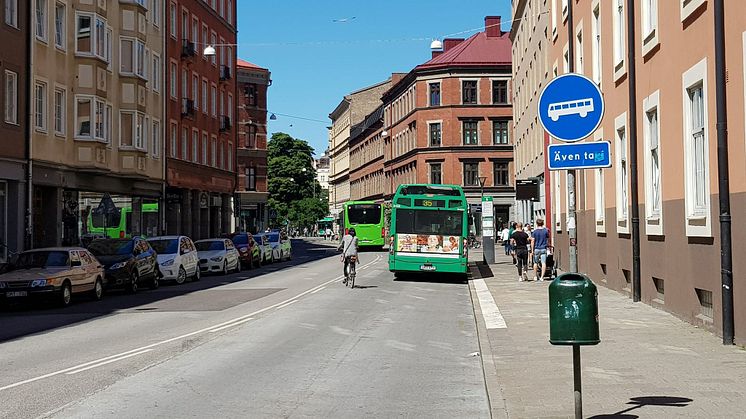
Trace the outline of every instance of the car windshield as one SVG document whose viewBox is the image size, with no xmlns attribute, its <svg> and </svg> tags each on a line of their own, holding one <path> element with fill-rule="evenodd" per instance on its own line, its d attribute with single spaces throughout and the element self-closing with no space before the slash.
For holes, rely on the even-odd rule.
<svg viewBox="0 0 746 419">
<path fill-rule="evenodd" d="M 269 241 L 273 243 L 279 242 L 280 238 L 280 237 L 279 233 L 269 233 L 268 236 Z"/>
<path fill-rule="evenodd" d="M 69 253 L 66 251 L 35 251 L 23 253 L 19 256 L 15 266 L 20 269 L 44 268 L 51 267 L 65 267 L 69 266 Z"/>
<path fill-rule="evenodd" d="M 159 254 L 174 254 L 178 253 L 178 239 L 160 239 L 156 240 L 150 240 L 148 241 L 152 248 Z"/>
<path fill-rule="evenodd" d="M 225 244 L 223 241 L 219 241 L 210 241 L 200 242 L 194 243 L 198 251 L 214 251 L 225 250 Z"/>
<path fill-rule="evenodd" d="M 236 234 L 232 239 L 233 243 L 237 246 L 243 245 L 247 245 L 249 242 L 248 235 L 246 234 Z"/>
<path fill-rule="evenodd" d="M 127 240 L 96 240 L 90 244 L 88 249 L 96 256 L 130 255 L 133 251 L 133 241 Z"/>
</svg>

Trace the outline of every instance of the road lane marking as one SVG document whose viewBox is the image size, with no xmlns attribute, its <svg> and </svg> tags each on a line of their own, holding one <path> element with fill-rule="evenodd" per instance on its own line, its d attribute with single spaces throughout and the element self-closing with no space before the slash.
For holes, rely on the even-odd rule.
<svg viewBox="0 0 746 419">
<path fill-rule="evenodd" d="M 210 333 L 218 332 L 219 331 L 235 326 L 245 323 L 254 319 L 253 317 L 249 317 L 249 318 L 244 319 L 219 327 L 209 330 Z"/>
<path fill-rule="evenodd" d="M 508 327 L 496 304 L 493 297 L 488 288 L 484 279 L 477 279 L 473 281 L 477 295 L 479 304 L 487 329 L 504 329 Z"/>
<path fill-rule="evenodd" d="M 67 375 L 72 375 L 92 369 L 101 366 L 122 360 L 129 358 L 149 352 L 150 352 L 154 349 L 148 349 L 122 356 L 115 358 L 102 362 L 87 366 L 86 367 L 64 373 Z"/>
<path fill-rule="evenodd" d="M 249 314 L 237 317 L 227 321 L 178 336 L 120 353 L 91 361 L 67 368 L 0 387 L 0 392 L 62 374 L 80 369 L 87 366 L 104 362 L 113 359 L 158 347 L 169 343 L 207 332 L 211 330 L 249 318 L 273 309 L 277 307 L 311 293 L 333 283 L 341 280 L 342 276 L 337 277 L 283 301 L 261 309 Z M 378 256 L 372 261 L 360 268 L 364 268 L 373 264 L 379 261 L 382 257 Z"/>
<path fill-rule="evenodd" d="M 278 310 L 288 306 L 297 302 L 297 300 L 294 300 L 279 306 L 276 309 Z"/>
<path fill-rule="evenodd" d="M 317 289 L 310 293 L 310 294 L 314 294 L 320 291 L 321 291 L 327 287 L 323 287 L 318 289 Z"/>
</svg>

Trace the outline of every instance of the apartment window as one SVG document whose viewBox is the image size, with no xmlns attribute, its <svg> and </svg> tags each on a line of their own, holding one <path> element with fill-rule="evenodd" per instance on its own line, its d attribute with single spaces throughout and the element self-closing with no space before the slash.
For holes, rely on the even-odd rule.
<svg viewBox="0 0 746 419">
<path fill-rule="evenodd" d="M 152 74 L 150 78 L 152 82 L 152 88 L 154 92 L 159 93 L 161 89 L 161 60 L 160 56 L 153 52 L 152 59 Z"/>
<path fill-rule="evenodd" d="M 227 106 L 227 114 L 224 114 L 230 118 L 232 117 L 233 111 L 233 95 L 229 93 L 228 96 L 227 101 L 228 99 Z"/>
<path fill-rule="evenodd" d="M 187 99 L 189 98 L 188 89 L 189 79 L 189 75 L 187 69 L 183 68 L 182 71 L 181 85 L 182 89 L 182 94 L 181 94 L 183 99 Z"/>
<path fill-rule="evenodd" d="M 602 78 L 602 52 L 601 31 L 600 4 L 596 3 L 593 10 L 592 19 L 592 63 L 593 81 L 600 86 Z"/>
<path fill-rule="evenodd" d="M 227 148 L 227 170 L 232 172 L 233 170 L 233 144 L 229 143 L 226 148 Z"/>
<path fill-rule="evenodd" d="M 574 71 L 583 75 L 584 71 L 583 63 L 584 65 L 584 59 L 583 36 L 582 27 L 576 32 L 575 61 L 575 67 Z"/>
<path fill-rule="evenodd" d="M 440 82 L 429 83 L 429 106 L 439 106 L 441 103 L 441 86 Z"/>
<path fill-rule="evenodd" d="M 605 199 L 604 176 L 604 169 L 594 169 L 594 177 L 595 175 L 594 186 L 595 192 L 594 201 L 596 228 L 596 232 L 601 233 L 605 233 Z M 603 132 L 600 128 L 594 135 L 594 141 L 603 141 Z"/>
<path fill-rule="evenodd" d="M 227 23 L 233 24 L 233 20 L 232 13 L 233 13 L 232 8 L 233 10 L 232 0 L 227 0 L 226 19 L 229 22 Z"/>
<path fill-rule="evenodd" d="M 704 4 L 705 4 L 707 0 L 680 0 L 680 6 L 681 22 L 683 22 L 687 19 Z"/>
<path fill-rule="evenodd" d="M 493 144 L 498 145 L 502 145 L 509 144 L 508 121 L 492 121 L 493 139 Z"/>
<path fill-rule="evenodd" d="M 17 73 L 7 70 L 5 71 L 4 90 L 4 119 L 6 123 L 14 124 L 18 124 L 18 78 Z"/>
<path fill-rule="evenodd" d="M 475 80 L 463 80 L 462 83 L 462 104 L 478 104 L 478 82 Z"/>
<path fill-rule="evenodd" d="M 658 12 L 658 0 L 642 0 L 642 8 L 643 44 L 647 38 L 653 35 L 657 28 Z"/>
<path fill-rule="evenodd" d="M 256 191 L 256 168 L 252 166 L 249 167 L 245 169 L 246 181 L 246 189 L 249 191 Z"/>
<path fill-rule="evenodd" d="M 557 33 L 557 0 L 552 0 L 551 9 L 551 24 L 552 34 L 553 40 Z"/>
<path fill-rule="evenodd" d="M 194 102 L 194 108 L 199 111 L 199 77 L 196 73 L 192 75 L 192 99 Z"/>
<path fill-rule="evenodd" d="M 178 128 L 177 124 L 172 122 L 170 126 L 170 146 L 169 155 L 172 159 L 177 157 L 178 141 Z"/>
<path fill-rule="evenodd" d="M 252 124 L 253 125 L 248 125 L 247 140 L 247 147 L 250 148 L 256 148 L 256 126 Z"/>
<path fill-rule="evenodd" d="M 120 38 L 120 73 L 125 74 L 136 75 L 144 79 L 146 78 L 145 66 L 146 56 L 146 50 L 145 45 L 141 40 L 130 38 Z"/>
<path fill-rule="evenodd" d="M 161 148 L 161 134 L 160 121 L 153 118 L 152 123 L 151 150 L 152 156 L 156 158 L 159 157 Z"/>
<path fill-rule="evenodd" d="M 202 28 L 202 46 L 205 46 L 209 45 L 209 30 L 207 25 L 203 23 Z M 203 59 L 206 60 L 208 59 L 208 56 L 203 54 Z"/>
<path fill-rule="evenodd" d="M 217 37 L 215 32 L 211 32 L 210 43 L 211 45 L 215 45 L 217 43 L 216 41 Z M 214 55 L 211 57 L 211 61 L 212 65 L 216 65 L 216 55 Z"/>
<path fill-rule="evenodd" d="M 55 134 L 63 135 L 65 134 L 66 102 L 66 93 L 64 89 L 60 88 L 55 88 L 54 97 L 54 130 Z"/>
<path fill-rule="evenodd" d="M 479 162 L 464 162 L 463 165 L 463 178 L 464 186 L 479 186 Z"/>
<path fill-rule="evenodd" d="M 217 89 L 215 85 L 211 85 L 211 112 L 213 117 L 217 117 Z"/>
<path fill-rule="evenodd" d="M 508 164 L 507 162 L 494 162 L 493 169 L 493 181 L 495 186 L 509 186 L 510 182 Z"/>
<path fill-rule="evenodd" d="M 181 149 L 181 159 L 185 161 L 189 160 L 188 159 L 188 130 L 186 127 L 182 128 Z"/>
<path fill-rule="evenodd" d="M 112 138 L 113 111 L 112 105 L 106 104 L 104 108 L 104 125 L 103 130 L 104 136 L 104 140 L 107 144 L 111 144 Z"/>
<path fill-rule="evenodd" d="M 120 147 L 133 147 L 140 150 L 146 150 L 146 132 L 145 115 L 139 112 L 125 111 L 120 111 Z"/>
<path fill-rule="evenodd" d="M 172 2 L 170 4 L 169 13 L 170 36 L 175 39 L 177 38 L 177 8 L 176 3 Z"/>
<path fill-rule="evenodd" d="M 199 42 L 199 29 L 200 27 L 198 18 L 194 17 L 192 19 L 192 24 L 191 41 L 195 43 L 195 44 Z"/>
<path fill-rule="evenodd" d="M 5 23 L 10 26 L 18 28 L 17 19 L 17 0 L 5 0 Z"/>
<path fill-rule="evenodd" d="M 699 84 L 687 89 L 690 125 L 688 138 L 692 152 L 691 165 L 693 193 L 693 210 L 694 215 L 701 215 L 705 214 L 708 208 L 707 175 L 706 145 L 705 126 L 705 107 L 703 91 L 703 85 Z"/>
<path fill-rule="evenodd" d="M 221 90 L 220 95 L 219 105 L 220 109 L 220 115 L 223 116 L 225 115 L 225 91 L 223 90 Z"/>
<path fill-rule="evenodd" d="M 441 145 L 442 125 L 439 121 L 438 123 L 429 123 L 429 143 L 431 147 L 436 147 Z"/>
<path fill-rule="evenodd" d="M 430 183 L 435 184 L 442 184 L 442 163 L 429 163 L 430 173 Z"/>
<path fill-rule="evenodd" d="M 206 79 L 202 79 L 202 105 L 203 103 L 202 109 L 204 114 L 208 114 L 208 83 Z"/>
<path fill-rule="evenodd" d="M 628 216 L 629 197 L 628 174 L 629 167 L 628 164 L 628 155 L 626 129 L 626 113 L 616 118 L 615 122 L 616 168 L 617 195 L 616 206 L 617 217 L 618 221 L 626 221 Z M 620 230 L 622 232 L 626 232 L 626 223 Z"/>
<path fill-rule="evenodd" d="M 613 35 L 614 71 L 616 75 L 623 67 L 625 47 L 624 9 L 623 0 L 613 0 Z"/>
<path fill-rule="evenodd" d="M 177 88 L 178 83 L 177 72 L 178 72 L 177 68 L 177 64 L 174 62 L 170 62 L 170 68 L 169 72 L 170 76 L 169 79 L 169 83 L 170 95 L 172 99 L 177 99 L 178 95 Z"/>
<path fill-rule="evenodd" d="M 34 121 L 34 125 L 36 129 L 46 132 L 47 128 L 47 83 L 39 81 L 35 82 Z"/>
<path fill-rule="evenodd" d="M 36 0 L 35 13 L 35 34 L 38 39 L 44 42 L 48 41 L 47 40 L 47 0 Z"/>
<path fill-rule="evenodd" d="M 217 168 L 217 141 L 215 137 L 213 137 L 211 143 L 211 165 L 212 167 Z"/>
<path fill-rule="evenodd" d="M 183 41 L 187 41 L 189 37 L 189 14 L 186 10 L 182 8 L 181 34 L 181 38 Z"/>
<path fill-rule="evenodd" d="M 66 27 L 65 23 L 66 19 L 66 6 L 61 3 L 55 3 L 55 46 L 64 50 L 65 48 L 65 33 Z"/>
<path fill-rule="evenodd" d="M 161 9 L 159 3 L 160 0 L 152 0 L 152 4 L 151 8 L 152 18 L 153 25 L 156 27 L 160 27 L 161 21 L 161 15 L 160 17 Z"/>
<path fill-rule="evenodd" d="M 479 143 L 478 134 L 478 121 L 463 121 L 463 144 L 468 145 L 475 145 Z"/>
<path fill-rule="evenodd" d="M 226 155 L 225 150 L 225 144 L 221 144 L 219 148 L 220 148 L 220 157 L 219 162 L 221 170 L 226 168 L 226 163 L 225 159 Z"/>
<path fill-rule="evenodd" d="M 193 130 L 192 133 L 192 148 L 191 146 L 192 154 L 192 162 L 197 163 L 199 160 L 198 152 L 199 150 L 199 135 L 200 135 L 198 130 Z"/>
<path fill-rule="evenodd" d="M 508 80 L 492 80 L 492 98 L 493 104 L 508 104 Z"/>
<path fill-rule="evenodd" d="M 658 110 L 655 108 L 646 112 L 647 124 L 647 141 L 650 163 L 649 179 L 650 187 L 650 195 L 648 201 L 648 205 L 650 208 L 650 215 L 659 215 L 661 207 L 661 187 L 660 164 L 659 129 L 658 118 Z"/>
<path fill-rule="evenodd" d="M 111 40 L 107 33 L 106 21 L 96 15 L 92 14 L 76 13 L 76 54 L 95 56 L 107 62 L 110 62 L 110 46 Z"/>
<path fill-rule="evenodd" d="M 208 136 L 207 132 L 203 131 L 202 135 L 201 152 L 201 164 L 203 165 L 207 165 L 208 140 Z"/>
</svg>

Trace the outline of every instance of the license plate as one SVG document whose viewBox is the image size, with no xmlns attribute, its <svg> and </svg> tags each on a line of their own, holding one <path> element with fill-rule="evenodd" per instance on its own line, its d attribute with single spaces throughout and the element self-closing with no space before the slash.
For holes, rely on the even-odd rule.
<svg viewBox="0 0 746 419">
<path fill-rule="evenodd" d="M 8 292 L 6 293 L 6 297 L 25 297 L 27 296 L 27 292 L 25 291 L 18 291 L 14 292 Z"/>
<path fill-rule="evenodd" d="M 432 265 L 421 265 L 420 268 L 420 270 L 425 271 L 435 271 L 436 269 L 436 267 Z"/>
</svg>

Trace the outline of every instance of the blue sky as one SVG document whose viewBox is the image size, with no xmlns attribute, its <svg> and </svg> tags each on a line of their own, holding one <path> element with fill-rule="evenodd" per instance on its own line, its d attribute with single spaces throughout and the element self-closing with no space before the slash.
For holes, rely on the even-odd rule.
<svg viewBox="0 0 746 419">
<path fill-rule="evenodd" d="M 331 125 L 328 116 L 345 94 L 388 78 L 392 72 L 405 72 L 430 58 L 430 39 L 483 26 L 485 15 L 502 15 L 503 30 L 510 30 L 510 0 L 463 0 L 459 2 L 440 0 L 380 0 L 375 2 L 360 0 L 288 0 L 262 1 L 238 0 L 238 53 L 241 58 L 271 70 L 273 83 L 269 90 L 268 109 L 272 112 L 318 120 L 323 122 L 310 121 L 278 115 L 276 121 L 269 121 L 269 133 L 281 131 L 309 141 L 319 155 L 326 149 L 328 141 L 327 126 Z M 349 19 L 347 23 L 334 23 L 335 19 Z M 468 37 L 475 32 L 471 31 L 456 37 Z"/>
</svg>

